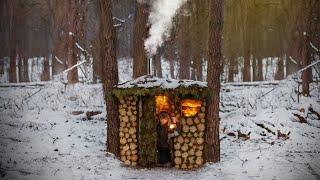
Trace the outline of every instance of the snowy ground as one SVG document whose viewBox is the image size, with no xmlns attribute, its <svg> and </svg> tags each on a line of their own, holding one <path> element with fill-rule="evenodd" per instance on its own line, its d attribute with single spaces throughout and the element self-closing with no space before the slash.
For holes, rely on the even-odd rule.
<svg viewBox="0 0 320 180">
<path fill-rule="evenodd" d="M 285 81 L 277 85 L 241 86 L 223 85 L 221 97 L 221 129 L 220 133 L 221 143 L 221 163 L 207 164 L 202 168 L 194 171 L 184 171 L 173 168 L 169 169 L 157 168 L 151 169 L 131 168 L 123 166 L 119 160 L 107 156 L 105 152 L 105 118 L 106 114 L 101 85 L 78 84 L 72 87 L 65 87 L 62 83 L 44 84 L 40 86 L 10 87 L 0 87 L 0 178 L 7 179 L 320 179 L 320 120 L 308 111 L 310 104 L 315 111 L 320 112 L 320 103 L 317 83 L 312 86 L 312 98 L 300 98 L 298 103 L 295 91 L 296 83 Z M 245 141 L 237 138 L 237 129 L 246 134 L 251 132 L 249 140 Z M 307 118 L 308 123 L 299 123 L 291 113 L 297 113 Z M 289 140 L 277 139 L 277 129 L 286 134 L 290 131 Z M 85 115 L 87 111 L 101 111 L 102 113 L 88 120 Z M 79 115 L 72 115 L 76 111 L 84 111 Z M 267 127 L 268 131 L 257 124 Z M 231 136 L 234 133 L 236 137 Z"/>
</svg>

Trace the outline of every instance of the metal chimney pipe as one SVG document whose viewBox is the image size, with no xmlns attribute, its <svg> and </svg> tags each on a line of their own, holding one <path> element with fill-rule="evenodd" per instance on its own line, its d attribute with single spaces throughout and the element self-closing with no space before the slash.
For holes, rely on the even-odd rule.
<svg viewBox="0 0 320 180">
<path fill-rule="evenodd" d="M 148 75 L 152 75 L 152 60 L 154 60 L 150 57 L 148 60 Z"/>
</svg>

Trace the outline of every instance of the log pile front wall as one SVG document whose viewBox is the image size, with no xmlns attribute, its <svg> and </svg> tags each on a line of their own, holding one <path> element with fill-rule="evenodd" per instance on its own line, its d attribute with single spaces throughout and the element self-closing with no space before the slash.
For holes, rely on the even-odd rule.
<svg viewBox="0 0 320 180">
<path fill-rule="evenodd" d="M 119 113 L 120 127 L 119 131 L 120 147 L 120 160 L 124 162 L 126 165 L 137 166 L 138 162 L 138 133 L 137 135 L 138 129 L 138 102 L 137 98 L 133 97 L 127 97 L 119 100 Z"/>
<path fill-rule="evenodd" d="M 205 102 L 203 102 L 201 108 L 200 112 L 199 112 L 193 117 L 185 117 L 184 118 L 182 114 L 179 122 L 181 129 L 181 134 L 177 137 L 174 138 L 174 163 L 176 168 L 186 169 L 190 169 L 197 168 L 203 165 L 204 161 L 203 156 L 204 143 L 205 123 Z"/>
<path fill-rule="evenodd" d="M 119 98 L 119 115 L 120 127 L 119 131 L 120 151 L 120 160 L 126 165 L 131 166 L 154 167 L 157 163 L 157 142 L 156 119 L 155 115 L 156 109 L 154 96 L 142 96 L 138 97 L 132 96 Z M 177 99 L 172 106 L 172 110 L 178 120 L 178 125 L 181 131 L 179 136 L 173 138 L 173 143 L 171 156 L 174 167 L 181 169 L 192 169 L 200 167 L 204 164 L 204 139 L 206 115 L 206 105 L 205 101 L 202 102 L 200 110 L 194 117 L 185 117 L 181 111 L 180 106 L 180 99 Z"/>
</svg>

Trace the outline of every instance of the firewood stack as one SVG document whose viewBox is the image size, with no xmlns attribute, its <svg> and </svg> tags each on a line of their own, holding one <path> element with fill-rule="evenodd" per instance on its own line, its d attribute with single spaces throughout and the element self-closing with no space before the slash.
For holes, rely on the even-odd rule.
<svg viewBox="0 0 320 180">
<path fill-rule="evenodd" d="M 201 105 L 201 109 L 196 116 L 192 117 L 181 117 L 180 120 L 181 134 L 174 139 L 174 163 L 176 168 L 187 169 L 191 169 L 200 167 L 204 162 L 203 156 L 204 142 L 205 120 L 205 102 Z"/>
<path fill-rule="evenodd" d="M 138 161 L 138 154 L 137 133 L 138 124 L 137 117 L 138 112 L 137 109 L 137 101 L 138 100 L 133 97 L 127 97 L 123 99 L 120 99 L 119 110 L 120 127 L 119 131 L 120 145 L 120 160 L 124 162 L 124 164 L 134 166 L 136 166 Z"/>
</svg>

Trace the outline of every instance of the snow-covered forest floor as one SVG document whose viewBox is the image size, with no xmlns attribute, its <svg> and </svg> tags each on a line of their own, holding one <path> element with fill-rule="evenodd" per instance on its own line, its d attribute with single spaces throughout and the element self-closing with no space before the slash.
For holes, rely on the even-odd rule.
<svg viewBox="0 0 320 180">
<path fill-rule="evenodd" d="M 124 167 L 120 161 L 112 157 L 108 157 L 105 152 L 105 118 L 106 114 L 102 88 L 102 84 L 77 84 L 72 87 L 66 87 L 61 83 L 42 83 L 42 86 L 0 87 L 0 179 L 157 179 L 320 179 L 320 119 L 309 111 L 310 107 L 320 113 L 319 84 L 311 84 L 311 97 L 307 98 L 296 96 L 297 83 L 287 80 L 275 84 L 263 85 L 256 83 L 252 83 L 248 86 L 240 86 L 225 84 L 221 91 L 221 123 L 220 128 L 221 150 L 221 163 L 207 164 L 198 170 L 190 171 L 185 171 L 172 168 L 161 168 L 145 169 Z M 250 140 L 238 139 L 238 130 L 242 133 L 248 134 L 250 131 Z M 86 111 L 101 111 L 102 113 L 87 119 Z M 285 134 L 289 133 L 289 140 L 277 139 L 278 131 Z M 307 123 L 300 123 L 293 113 L 306 117 Z"/>
</svg>

